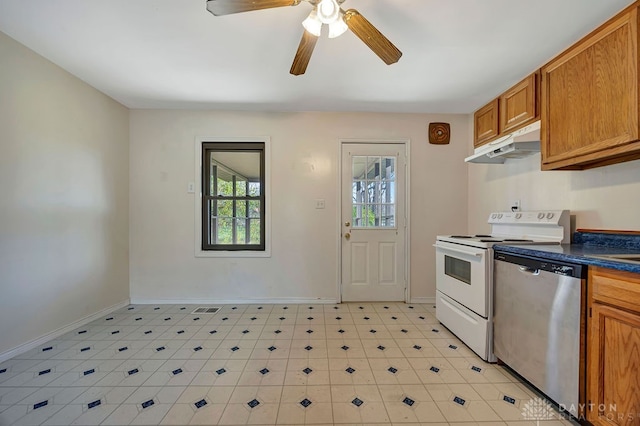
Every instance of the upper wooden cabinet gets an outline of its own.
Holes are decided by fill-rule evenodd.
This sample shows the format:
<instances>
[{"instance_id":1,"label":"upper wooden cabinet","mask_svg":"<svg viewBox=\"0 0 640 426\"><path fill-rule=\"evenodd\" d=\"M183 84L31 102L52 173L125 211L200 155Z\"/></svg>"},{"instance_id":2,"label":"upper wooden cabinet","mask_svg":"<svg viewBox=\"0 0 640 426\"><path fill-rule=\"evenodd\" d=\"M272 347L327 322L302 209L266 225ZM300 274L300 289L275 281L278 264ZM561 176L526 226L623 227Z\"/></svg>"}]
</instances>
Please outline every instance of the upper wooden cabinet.
<instances>
[{"instance_id":1,"label":"upper wooden cabinet","mask_svg":"<svg viewBox=\"0 0 640 426\"><path fill-rule=\"evenodd\" d=\"M639 424L640 402L640 275L595 267L589 267L589 321L587 341L587 420L594 425L606 426Z\"/></svg>"},{"instance_id":2,"label":"upper wooden cabinet","mask_svg":"<svg viewBox=\"0 0 640 426\"><path fill-rule=\"evenodd\" d=\"M525 79L510 89L499 97L500 133L509 133L531 122L539 116L538 105L538 99L539 73L536 72Z\"/></svg>"},{"instance_id":3,"label":"upper wooden cabinet","mask_svg":"<svg viewBox=\"0 0 640 426\"><path fill-rule=\"evenodd\" d=\"M474 113L474 147L477 147L486 143L497 137L499 133L498 99L495 99Z\"/></svg>"},{"instance_id":4,"label":"upper wooden cabinet","mask_svg":"<svg viewBox=\"0 0 640 426\"><path fill-rule=\"evenodd\" d=\"M535 72L480 109L474 113L474 147L478 147L499 137L512 132L532 122L539 118L539 72Z\"/></svg>"},{"instance_id":5,"label":"upper wooden cabinet","mask_svg":"<svg viewBox=\"0 0 640 426\"><path fill-rule=\"evenodd\" d=\"M543 170L562 169L585 169L640 158L638 89L638 61L640 57L638 49L638 8L640 3L636 2L551 61L542 68L542 108L541 149Z\"/></svg>"}]
</instances>

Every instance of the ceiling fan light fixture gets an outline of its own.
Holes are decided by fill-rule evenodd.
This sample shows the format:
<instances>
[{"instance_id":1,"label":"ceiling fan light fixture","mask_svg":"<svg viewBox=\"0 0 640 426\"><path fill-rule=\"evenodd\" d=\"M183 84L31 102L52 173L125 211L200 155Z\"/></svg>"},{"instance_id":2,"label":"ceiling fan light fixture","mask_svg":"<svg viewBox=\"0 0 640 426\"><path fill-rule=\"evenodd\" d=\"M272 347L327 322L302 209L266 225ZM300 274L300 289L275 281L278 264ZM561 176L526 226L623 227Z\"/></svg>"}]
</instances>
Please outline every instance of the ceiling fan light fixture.
<instances>
[{"instance_id":1,"label":"ceiling fan light fixture","mask_svg":"<svg viewBox=\"0 0 640 426\"><path fill-rule=\"evenodd\" d=\"M339 20L340 16L340 8L336 0L321 0L317 7L317 15L319 19L322 23L330 24Z\"/></svg>"},{"instance_id":2,"label":"ceiling fan light fixture","mask_svg":"<svg viewBox=\"0 0 640 426\"><path fill-rule=\"evenodd\" d=\"M344 11L341 7L345 0L207 0L207 10L216 16L228 15L245 12L285 7L296 6L303 2L309 3L312 7L312 11L302 23L304 30L289 73L298 76L305 73L316 44L321 35L323 25L327 24L329 28L329 37L334 38L349 30L355 35L375 54L388 65L396 63L402 57L402 52L373 25L355 9L349 9Z\"/></svg>"},{"instance_id":3,"label":"ceiling fan light fixture","mask_svg":"<svg viewBox=\"0 0 640 426\"><path fill-rule=\"evenodd\" d=\"M317 15L316 9L313 9L309 15L302 23L305 30L317 37L321 36L321 31L322 23Z\"/></svg>"},{"instance_id":4,"label":"ceiling fan light fixture","mask_svg":"<svg viewBox=\"0 0 640 426\"><path fill-rule=\"evenodd\" d=\"M346 23L345 23L343 19L343 15L341 12L340 17L340 19L339 19L334 22L329 24L329 31L328 38L335 38L341 35L345 32L347 31L348 27Z\"/></svg>"}]
</instances>

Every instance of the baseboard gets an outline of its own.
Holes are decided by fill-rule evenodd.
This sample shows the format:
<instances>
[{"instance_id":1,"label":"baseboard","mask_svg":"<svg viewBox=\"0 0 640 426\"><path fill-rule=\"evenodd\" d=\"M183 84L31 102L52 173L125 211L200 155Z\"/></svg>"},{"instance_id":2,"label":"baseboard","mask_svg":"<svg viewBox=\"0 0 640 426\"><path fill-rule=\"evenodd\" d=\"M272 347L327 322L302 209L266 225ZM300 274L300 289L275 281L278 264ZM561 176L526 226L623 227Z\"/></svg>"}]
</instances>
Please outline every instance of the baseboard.
<instances>
[{"instance_id":1,"label":"baseboard","mask_svg":"<svg viewBox=\"0 0 640 426\"><path fill-rule=\"evenodd\" d=\"M252 299L248 298L244 299L207 299L203 298L185 299L157 299L137 298L133 297L129 303L134 304L147 305L156 304L160 305L165 304L207 305L224 304L314 304L333 304L338 303L336 299L298 298L258 298ZM435 304L435 297L412 297L410 303L431 304Z\"/></svg>"},{"instance_id":2,"label":"baseboard","mask_svg":"<svg viewBox=\"0 0 640 426\"><path fill-rule=\"evenodd\" d=\"M436 297L412 297L411 299L411 303L414 303L419 304L417 303L424 304L435 304L436 299L434 298Z\"/></svg>"},{"instance_id":3,"label":"baseboard","mask_svg":"<svg viewBox=\"0 0 640 426\"><path fill-rule=\"evenodd\" d=\"M131 299L131 304L179 304L202 305L229 304L314 304L333 304L337 303L336 299L301 298L282 298L228 299L207 299L203 298L185 299L157 299L135 298L135 297Z\"/></svg>"},{"instance_id":4,"label":"baseboard","mask_svg":"<svg viewBox=\"0 0 640 426\"><path fill-rule=\"evenodd\" d=\"M71 331L110 313L126 306L130 304L129 299L123 301L80 319L72 323L43 335L35 339L8 350L4 352L0 353L0 362L3 362L18 355L22 354L47 342Z\"/></svg>"}]
</instances>

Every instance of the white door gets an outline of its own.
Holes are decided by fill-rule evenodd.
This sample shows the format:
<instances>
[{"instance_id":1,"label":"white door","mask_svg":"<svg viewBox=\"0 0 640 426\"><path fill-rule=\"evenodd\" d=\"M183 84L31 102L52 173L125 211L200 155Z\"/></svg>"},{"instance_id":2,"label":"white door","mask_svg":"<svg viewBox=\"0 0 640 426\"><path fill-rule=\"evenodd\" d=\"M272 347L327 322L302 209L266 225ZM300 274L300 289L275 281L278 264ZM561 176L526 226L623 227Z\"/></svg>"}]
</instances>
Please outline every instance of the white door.
<instances>
[{"instance_id":1,"label":"white door","mask_svg":"<svg viewBox=\"0 0 640 426\"><path fill-rule=\"evenodd\" d=\"M342 301L405 301L406 274L405 255L406 228L405 195L406 163L405 144L383 143L343 143L342 148L342 165L341 194L342 200L341 225Z\"/></svg>"}]
</instances>

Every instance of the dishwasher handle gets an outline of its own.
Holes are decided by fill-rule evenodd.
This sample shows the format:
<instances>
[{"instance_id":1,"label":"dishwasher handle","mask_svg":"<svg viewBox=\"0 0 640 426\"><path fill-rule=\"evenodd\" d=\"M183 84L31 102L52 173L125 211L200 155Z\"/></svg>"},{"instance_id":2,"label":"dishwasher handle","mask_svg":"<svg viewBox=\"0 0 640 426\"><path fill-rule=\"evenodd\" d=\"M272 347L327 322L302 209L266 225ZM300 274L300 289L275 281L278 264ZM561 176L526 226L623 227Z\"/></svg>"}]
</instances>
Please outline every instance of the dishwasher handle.
<instances>
[{"instance_id":1,"label":"dishwasher handle","mask_svg":"<svg viewBox=\"0 0 640 426\"><path fill-rule=\"evenodd\" d=\"M519 266L519 271L526 275L537 276L540 274L540 269L538 269L526 266Z\"/></svg>"}]
</instances>

